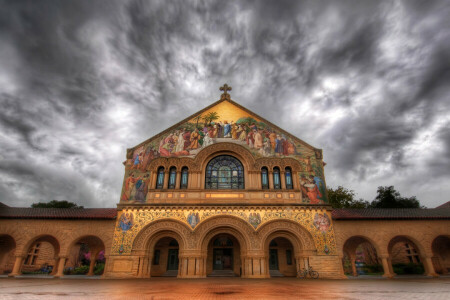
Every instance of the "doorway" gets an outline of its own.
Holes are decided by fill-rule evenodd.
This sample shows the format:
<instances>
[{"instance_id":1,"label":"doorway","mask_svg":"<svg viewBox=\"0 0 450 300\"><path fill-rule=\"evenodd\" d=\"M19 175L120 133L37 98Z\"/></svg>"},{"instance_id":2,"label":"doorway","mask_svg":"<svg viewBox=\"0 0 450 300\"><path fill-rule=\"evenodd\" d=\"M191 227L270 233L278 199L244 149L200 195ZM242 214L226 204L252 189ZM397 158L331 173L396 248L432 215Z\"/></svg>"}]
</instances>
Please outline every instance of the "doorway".
<instances>
[{"instance_id":1,"label":"doorway","mask_svg":"<svg viewBox=\"0 0 450 300\"><path fill-rule=\"evenodd\" d=\"M232 270L233 268L233 249L231 248L215 248L213 251L213 270Z\"/></svg>"},{"instance_id":2,"label":"doorway","mask_svg":"<svg viewBox=\"0 0 450 300\"><path fill-rule=\"evenodd\" d=\"M168 257L167 270L178 270L178 266L179 262L178 257L178 249L169 249L168 252Z\"/></svg>"},{"instance_id":3,"label":"doorway","mask_svg":"<svg viewBox=\"0 0 450 300\"><path fill-rule=\"evenodd\" d=\"M269 252L269 270L279 270L278 257L278 253L277 249L270 249Z\"/></svg>"}]
</instances>

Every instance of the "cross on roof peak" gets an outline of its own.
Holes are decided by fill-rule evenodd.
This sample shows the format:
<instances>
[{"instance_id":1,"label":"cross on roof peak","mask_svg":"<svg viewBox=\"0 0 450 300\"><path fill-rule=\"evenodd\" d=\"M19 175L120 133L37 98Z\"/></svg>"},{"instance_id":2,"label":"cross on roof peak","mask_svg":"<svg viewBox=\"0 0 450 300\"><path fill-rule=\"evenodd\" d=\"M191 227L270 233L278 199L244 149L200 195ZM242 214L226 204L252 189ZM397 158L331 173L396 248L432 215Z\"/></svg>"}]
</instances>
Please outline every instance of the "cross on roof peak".
<instances>
[{"instance_id":1,"label":"cross on roof peak","mask_svg":"<svg viewBox=\"0 0 450 300\"><path fill-rule=\"evenodd\" d=\"M231 91L232 89L232 87L227 85L226 83L221 87L220 86L219 90L224 92L223 93L221 96L221 101L222 99L226 99L230 100L230 94L227 93L227 91Z\"/></svg>"}]
</instances>

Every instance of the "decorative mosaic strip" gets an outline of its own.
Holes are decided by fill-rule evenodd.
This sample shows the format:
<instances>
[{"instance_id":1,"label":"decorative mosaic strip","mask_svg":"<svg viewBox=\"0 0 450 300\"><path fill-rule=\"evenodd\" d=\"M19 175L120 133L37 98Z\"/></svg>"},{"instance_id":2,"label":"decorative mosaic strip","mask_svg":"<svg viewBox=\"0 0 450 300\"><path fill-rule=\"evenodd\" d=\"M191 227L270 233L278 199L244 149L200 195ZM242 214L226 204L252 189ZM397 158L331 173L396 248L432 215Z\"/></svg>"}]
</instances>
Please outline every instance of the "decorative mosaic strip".
<instances>
[{"instance_id":1,"label":"decorative mosaic strip","mask_svg":"<svg viewBox=\"0 0 450 300\"><path fill-rule=\"evenodd\" d=\"M259 209L239 208L228 208L214 209L204 208L196 210L176 209L153 209L132 211L132 210L120 212L116 225L112 250L112 254L130 255L134 239L143 228L152 222L163 219L173 219L178 220L188 225L194 233L196 226L214 216L223 215L230 215L238 217L247 222L253 227L255 231L264 224L270 221L286 219L294 221L299 224L304 228L312 235L318 255L336 255L336 248L335 235L330 213L325 211L308 210L288 208L263 208Z\"/></svg>"}]
</instances>

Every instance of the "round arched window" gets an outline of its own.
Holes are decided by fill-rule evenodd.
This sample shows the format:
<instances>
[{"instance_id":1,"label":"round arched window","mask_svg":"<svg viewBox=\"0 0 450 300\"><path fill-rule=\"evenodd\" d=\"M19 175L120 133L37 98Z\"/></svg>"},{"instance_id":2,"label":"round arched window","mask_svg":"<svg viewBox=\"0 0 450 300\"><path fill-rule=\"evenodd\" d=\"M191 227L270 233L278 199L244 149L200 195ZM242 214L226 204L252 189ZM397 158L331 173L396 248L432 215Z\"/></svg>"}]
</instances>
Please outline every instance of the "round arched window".
<instances>
[{"instance_id":1,"label":"round arched window","mask_svg":"<svg viewBox=\"0 0 450 300\"><path fill-rule=\"evenodd\" d=\"M226 155L222 155L214 158L209 162L206 168L205 187L207 189L244 189L244 170L242 164L239 160L234 157Z\"/></svg>"}]
</instances>

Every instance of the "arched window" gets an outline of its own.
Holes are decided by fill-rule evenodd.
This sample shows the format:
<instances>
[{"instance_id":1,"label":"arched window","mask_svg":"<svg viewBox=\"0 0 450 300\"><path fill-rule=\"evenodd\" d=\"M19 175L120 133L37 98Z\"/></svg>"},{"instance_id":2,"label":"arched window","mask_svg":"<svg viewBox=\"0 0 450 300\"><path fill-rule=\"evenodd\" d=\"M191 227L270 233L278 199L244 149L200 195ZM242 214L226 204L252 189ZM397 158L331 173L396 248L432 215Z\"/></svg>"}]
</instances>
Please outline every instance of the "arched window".
<instances>
[{"instance_id":1,"label":"arched window","mask_svg":"<svg viewBox=\"0 0 450 300\"><path fill-rule=\"evenodd\" d=\"M164 167L159 167L158 170L157 179L156 188L159 189L163 189L164 181Z\"/></svg>"},{"instance_id":2,"label":"arched window","mask_svg":"<svg viewBox=\"0 0 450 300\"><path fill-rule=\"evenodd\" d=\"M242 165L240 161L234 157L226 155L222 155L214 158L209 162L206 168L205 183L205 189L244 189L244 170Z\"/></svg>"},{"instance_id":3,"label":"arched window","mask_svg":"<svg viewBox=\"0 0 450 300\"><path fill-rule=\"evenodd\" d=\"M181 176L181 181L180 188L183 189L187 189L188 185L188 169L187 167L183 167L182 169Z\"/></svg>"},{"instance_id":4,"label":"arched window","mask_svg":"<svg viewBox=\"0 0 450 300\"><path fill-rule=\"evenodd\" d=\"M285 170L285 175L286 189L293 189L292 172L290 167L286 167Z\"/></svg>"},{"instance_id":5,"label":"arched window","mask_svg":"<svg viewBox=\"0 0 450 300\"><path fill-rule=\"evenodd\" d=\"M262 188L265 189L269 189L268 172L268 171L267 167L263 167L261 170L261 180Z\"/></svg>"},{"instance_id":6,"label":"arched window","mask_svg":"<svg viewBox=\"0 0 450 300\"><path fill-rule=\"evenodd\" d=\"M274 185L274 189L281 189L280 176L280 169L277 167L276 166L273 170L273 177Z\"/></svg>"},{"instance_id":7,"label":"arched window","mask_svg":"<svg viewBox=\"0 0 450 300\"><path fill-rule=\"evenodd\" d=\"M169 180L168 187L169 189L173 189L175 188L176 180L176 167L171 167L169 173Z\"/></svg>"}]
</instances>

